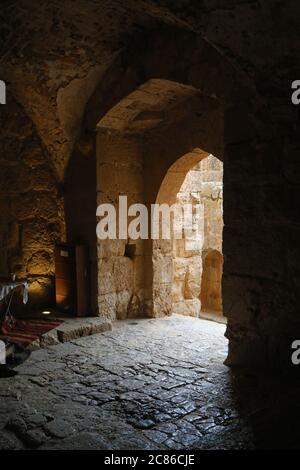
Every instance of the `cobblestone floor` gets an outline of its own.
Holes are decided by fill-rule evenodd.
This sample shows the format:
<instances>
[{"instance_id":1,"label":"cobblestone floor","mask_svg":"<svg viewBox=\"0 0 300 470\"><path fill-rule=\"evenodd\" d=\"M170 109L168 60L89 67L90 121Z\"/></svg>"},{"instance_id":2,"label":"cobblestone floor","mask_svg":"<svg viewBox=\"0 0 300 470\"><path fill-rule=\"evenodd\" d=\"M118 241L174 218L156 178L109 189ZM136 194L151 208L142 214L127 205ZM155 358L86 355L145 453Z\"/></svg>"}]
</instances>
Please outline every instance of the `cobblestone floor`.
<instances>
[{"instance_id":1,"label":"cobblestone floor","mask_svg":"<svg viewBox=\"0 0 300 470\"><path fill-rule=\"evenodd\" d=\"M113 330L34 352L28 361L18 368L20 374L14 378L0 380L0 449L35 448L50 449L231 449L261 447L297 447L299 435L298 427L300 415L298 401L300 389L299 382L295 385L251 373L230 370L222 364L226 356L227 342L224 336L225 326L204 320L177 316L163 319L122 322L115 324Z\"/></svg>"}]
</instances>

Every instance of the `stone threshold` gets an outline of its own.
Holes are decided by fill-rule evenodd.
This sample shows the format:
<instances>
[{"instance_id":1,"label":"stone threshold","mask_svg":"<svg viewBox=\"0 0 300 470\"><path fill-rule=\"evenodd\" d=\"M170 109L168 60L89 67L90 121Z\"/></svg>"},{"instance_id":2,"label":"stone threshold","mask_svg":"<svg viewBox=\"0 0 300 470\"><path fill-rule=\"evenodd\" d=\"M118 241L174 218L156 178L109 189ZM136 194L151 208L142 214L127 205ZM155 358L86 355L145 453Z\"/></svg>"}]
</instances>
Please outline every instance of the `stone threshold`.
<instances>
[{"instance_id":1,"label":"stone threshold","mask_svg":"<svg viewBox=\"0 0 300 470\"><path fill-rule=\"evenodd\" d=\"M72 318L65 318L55 317L63 322L60 325L44 334L40 338L29 345L27 349L34 350L44 348L58 344L72 341L79 338L96 334L112 330L112 323L108 320L96 317Z\"/></svg>"}]
</instances>

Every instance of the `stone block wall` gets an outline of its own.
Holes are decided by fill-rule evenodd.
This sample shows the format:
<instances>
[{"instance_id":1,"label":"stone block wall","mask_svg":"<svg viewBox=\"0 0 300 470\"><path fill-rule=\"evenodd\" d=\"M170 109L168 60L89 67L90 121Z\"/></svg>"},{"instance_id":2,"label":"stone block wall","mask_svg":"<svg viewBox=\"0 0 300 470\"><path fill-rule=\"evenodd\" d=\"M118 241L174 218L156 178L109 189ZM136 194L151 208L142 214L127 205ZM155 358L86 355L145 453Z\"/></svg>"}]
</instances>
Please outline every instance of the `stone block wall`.
<instances>
[{"instance_id":1,"label":"stone block wall","mask_svg":"<svg viewBox=\"0 0 300 470\"><path fill-rule=\"evenodd\" d=\"M0 146L1 170L0 175L0 273L4 276L14 273L20 278L27 278L30 286L28 307L32 308L36 307L54 305L54 244L64 239L63 205L55 175L33 125L20 105L10 97L8 106L1 107Z\"/></svg>"},{"instance_id":2,"label":"stone block wall","mask_svg":"<svg viewBox=\"0 0 300 470\"><path fill-rule=\"evenodd\" d=\"M144 314L145 308L144 304L145 286L144 260L145 244L144 240L132 240L128 239L97 240L98 258L98 295L99 315L104 316L113 320L140 316ZM119 228L118 218L119 196L128 196L128 208L131 204L143 202L143 179L141 145L138 139L130 136L122 136L100 128L97 137L97 204L110 203L115 207L117 216L117 232Z\"/></svg>"},{"instance_id":3,"label":"stone block wall","mask_svg":"<svg viewBox=\"0 0 300 470\"><path fill-rule=\"evenodd\" d=\"M192 250L187 249L186 240L173 240L173 265L172 308L175 313L199 317L200 309L222 311L222 299L221 280L222 274L222 263L217 263L218 257L215 262L215 269L211 269L211 264L208 263L209 253L214 252L219 253L222 259L223 206L223 167L222 162L210 154L189 171L177 195L177 203L181 205L186 203L197 204L202 208L201 214L202 222L200 226L203 230L200 234L200 246Z\"/></svg>"}]
</instances>

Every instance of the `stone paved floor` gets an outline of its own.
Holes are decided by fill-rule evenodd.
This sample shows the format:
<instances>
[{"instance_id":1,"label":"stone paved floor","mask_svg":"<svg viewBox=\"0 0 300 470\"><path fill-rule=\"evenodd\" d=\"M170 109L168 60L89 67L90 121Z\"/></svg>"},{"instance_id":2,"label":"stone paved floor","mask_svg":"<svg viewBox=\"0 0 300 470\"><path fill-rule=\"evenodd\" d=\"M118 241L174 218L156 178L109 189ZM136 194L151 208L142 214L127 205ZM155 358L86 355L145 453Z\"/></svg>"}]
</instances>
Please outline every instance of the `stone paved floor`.
<instances>
[{"instance_id":1,"label":"stone paved floor","mask_svg":"<svg viewBox=\"0 0 300 470\"><path fill-rule=\"evenodd\" d=\"M171 449L231 449L261 447L297 447L299 435L299 381L296 385L247 372L232 371L222 364L226 356L227 342L224 337L225 325L187 317L174 316L166 319L120 322L115 324L113 330L34 352L29 360L19 367L19 375L14 378L0 380L0 449L32 448L51 449Z\"/></svg>"}]
</instances>

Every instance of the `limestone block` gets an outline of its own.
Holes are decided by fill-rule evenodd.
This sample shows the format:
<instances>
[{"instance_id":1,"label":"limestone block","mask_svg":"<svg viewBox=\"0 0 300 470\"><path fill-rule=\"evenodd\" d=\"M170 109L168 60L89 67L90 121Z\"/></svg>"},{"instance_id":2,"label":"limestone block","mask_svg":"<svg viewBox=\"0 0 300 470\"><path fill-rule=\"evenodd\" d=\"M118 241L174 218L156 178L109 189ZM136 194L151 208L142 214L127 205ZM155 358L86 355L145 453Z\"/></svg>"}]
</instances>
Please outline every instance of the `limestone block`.
<instances>
[{"instance_id":1,"label":"limestone block","mask_svg":"<svg viewBox=\"0 0 300 470\"><path fill-rule=\"evenodd\" d=\"M52 330L51 330L45 334L40 338L40 347L42 348L46 348L50 346L52 346L59 343L59 341L57 331L58 330L54 329Z\"/></svg>"},{"instance_id":2,"label":"limestone block","mask_svg":"<svg viewBox=\"0 0 300 470\"><path fill-rule=\"evenodd\" d=\"M131 297L131 293L126 290L117 293L116 313L117 319L123 320L127 318L127 316L128 308Z\"/></svg>"},{"instance_id":3,"label":"limestone block","mask_svg":"<svg viewBox=\"0 0 300 470\"><path fill-rule=\"evenodd\" d=\"M186 258L182 257L176 257L175 259L174 257L173 270L173 279L176 280L185 280L186 273L188 269L188 261Z\"/></svg>"},{"instance_id":4,"label":"limestone block","mask_svg":"<svg viewBox=\"0 0 300 470\"><path fill-rule=\"evenodd\" d=\"M97 248L98 254L98 259L109 258L115 257L118 256L123 256L125 251L125 240L112 240L109 239L105 240L98 240Z\"/></svg>"},{"instance_id":5,"label":"limestone block","mask_svg":"<svg viewBox=\"0 0 300 470\"><path fill-rule=\"evenodd\" d=\"M217 170L215 170L211 169L202 173L201 178L203 183L207 183L211 182L215 185L218 182L222 182L223 178L223 172L221 169ZM205 187L205 184L202 185L202 191Z\"/></svg>"},{"instance_id":6,"label":"limestone block","mask_svg":"<svg viewBox=\"0 0 300 470\"><path fill-rule=\"evenodd\" d=\"M172 283L173 277L173 260L172 256L155 256L154 254L153 263L153 282L156 284L162 283L160 284Z\"/></svg>"},{"instance_id":7,"label":"limestone block","mask_svg":"<svg viewBox=\"0 0 300 470\"><path fill-rule=\"evenodd\" d=\"M158 317L166 315L171 315L172 311L172 283L168 284L153 284L153 316Z\"/></svg>"},{"instance_id":8,"label":"limestone block","mask_svg":"<svg viewBox=\"0 0 300 470\"><path fill-rule=\"evenodd\" d=\"M51 273L53 273L53 257L51 253L51 252L42 251L38 251L38 252L33 253L31 257L29 258L27 262L26 269L29 275L45 275Z\"/></svg>"},{"instance_id":9,"label":"limestone block","mask_svg":"<svg viewBox=\"0 0 300 470\"><path fill-rule=\"evenodd\" d=\"M133 294L130 299L128 306L127 313L127 317L130 318L135 318L140 317L143 313L141 298L136 294Z\"/></svg>"},{"instance_id":10,"label":"limestone block","mask_svg":"<svg viewBox=\"0 0 300 470\"><path fill-rule=\"evenodd\" d=\"M172 253L173 251L173 243L176 243L176 241L172 242L174 241L171 239L169 240L153 240L153 251L156 253L167 255Z\"/></svg>"},{"instance_id":11,"label":"limestone block","mask_svg":"<svg viewBox=\"0 0 300 470\"><path fill-rule=\"evenodd\" d=\"M201 191L202 181L202 175L200 170L191 169L187 174L178 194L179 198L183 198L185 194L186 198L191 192L196 191Z\"/></svg>"},{"instance_id":12,"label":"limestone block","mask_svg":"<svg viewBox=\"0 0 300 470\"><path fill-rule=\"evenodd\" d=\"M71 341L80 337L87 336L98 333L110 330L112 329L112 325L108 320L101 318L79 318L68 321L68 320L64 322L55 329L53 333L56 331L57 337L60 342L67 342Z\"/></svg>"},{"instance_id":13,"label":"limestone block","mask_svg":"<svg viewBox=\"0 0 300 470\"><path fill-rule=\"evenodd\" d=\"M191 280L188 278L185 284L184 289L184 298L187 299L192 299L197 298L200 296L201 290L201 278L198 280Z\"/></svg>"},{"instance_id":14,"label":"limestone block","mask_svg":"<svg viewBox=\"0 0 300 470\"><path fill-rule=\"evenodd\" d=\"M128 290L128 291L132 292L133 288L133 261L126 257L117 257L114 261L113 269L113 273L116 291L116 292L120 292L124 290Z\"/></svg>"},{"instance_id":15,"label":"limestone block","mask_svg":"<svg viewBox=\"0 0 300 470\"><path fill-rule=\"evenodd\" d=\"M30 351L35 351L39 349L40 349L41 345L40 339L38 339L34 341L27 346L27 349Z\"/></svg>"},{"instance_id":16,"label":"limestone block","mask_svg":"<svg viewBox=\"0 0 300 470\"><path fill-rule=\"evenodd\" d=\"M185 243L184 239L180 239L182 240L177 240L174 242L175 248L175 256L181 258L185 258Z\"/></svg>"},{"instance_id":17,"label":"limestone block","mask_svg":"<svg viewBox=\"0 0 300 470\"><path fill-rule=\"evenodd\" d=\"M24 250L39 251L41 248L46 249L53 250L55 241L61 239L61 228L58 223L49 224L44 221L35 220L23 224L23 230L22 245Z\"/></svg>"},{"instance_id":18,"label":"limestone block","mask_svg":"<svg viewBox=\"0 0 300 470\"><path fill-rule=\"evenodd\" d=\"M113 271L114 265L114 258L110 258L108 259L103 259L99 260L98 265L98 289L100 295L112 293L116 291L115 286L115 279Z\"/></svg>"},{"instance_id":19,"label":"limestone block","mask_svg":"<svg viewBox=\"0 0 300 470\"><path fill-rule=\"evenodd\" d=\"M183 286L182 291L182 298L190 299L199 297L201 288L202 264L202 256L198 254L193 257L187 259L185 258L175 258L174 263L174 283L181 283L177 285Z\"/></svg>"},{"instance_id":20,"label":"limestone block","mask_svg":"<svg viewBox=\"0 0 300 470\"><path fill-rule=\"evenodd\" d=\"M98 299L99 312L99 316L104 317L113 321L116 320L117 295L115 292L111 292L111 293L100 295Z\"/></svg>"},{"instance_id":21,"label":"limestone block","mask_svg":"<svg viewBox=\"0 0 300 470\"><path fill-rule=\"evenodd\" d=\"M185 299L184 298L185 283L184 281L174 280L172 284L172 301L175 302Z\"/></svg>"},{"instance_id":22,"label":"limestone block","mask_svg":"<svg viewBox=\"0 0 300 470\"><path fill-rule=\"evenodd\" d=\"M201 303L199 299L192 299L190 300L186 300L175 302L174 303L172 307L173 313L183 315L189 316L198 317L200 312L201 307Z\"/></svg>"}]
</instances>

